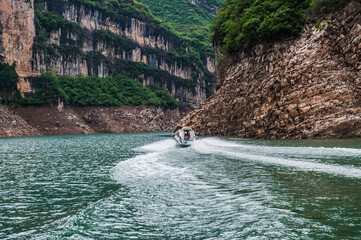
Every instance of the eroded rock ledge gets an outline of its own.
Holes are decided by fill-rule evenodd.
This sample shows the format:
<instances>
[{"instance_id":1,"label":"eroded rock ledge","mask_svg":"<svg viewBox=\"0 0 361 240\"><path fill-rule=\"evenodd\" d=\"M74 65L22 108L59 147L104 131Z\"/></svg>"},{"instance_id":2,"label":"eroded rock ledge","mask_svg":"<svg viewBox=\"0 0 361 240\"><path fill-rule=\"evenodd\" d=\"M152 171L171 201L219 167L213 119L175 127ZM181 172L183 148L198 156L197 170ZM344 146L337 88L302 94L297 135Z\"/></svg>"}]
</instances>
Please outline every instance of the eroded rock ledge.
<instances>
[{"instance_id":1,"label":"eroded rock ledge","mask_svg":"<svg viewBox=\"0 0 361 240\"><path fill-rule=\"evenodd\" d=\"M73 107L65 108L59 111L55 108L45 107L34 107L30 106L11 110L0 106L0 137L28 136L47 135L84 134L107 133L140 132L147 132L168 131L172 129L181 118L185 116L186 109L164 109L157 107L135 106L105 107Z\"/></svg>"},{"instance_id":2,"label":"eroded rock ledge","mask_svg":"<svg viewBox=\"0 0 361 240\"><path fill-rule=\"evenodd\" d=\"M260 45L255 47L249 52L243 52L236 56L230 57L224 60L217 70L219 79L213 96L204 103L201 108L193 112L183 119L182 125L188 125L194 128L198 133L208 135L235 135L248 138L334 138L361 137L361 4L357 2L351 2L341 13L331 15L324 22L325 26L320 30L312 26L306 27L304 34L298 39L270 46Z\"/></svg>"}]
</instances>

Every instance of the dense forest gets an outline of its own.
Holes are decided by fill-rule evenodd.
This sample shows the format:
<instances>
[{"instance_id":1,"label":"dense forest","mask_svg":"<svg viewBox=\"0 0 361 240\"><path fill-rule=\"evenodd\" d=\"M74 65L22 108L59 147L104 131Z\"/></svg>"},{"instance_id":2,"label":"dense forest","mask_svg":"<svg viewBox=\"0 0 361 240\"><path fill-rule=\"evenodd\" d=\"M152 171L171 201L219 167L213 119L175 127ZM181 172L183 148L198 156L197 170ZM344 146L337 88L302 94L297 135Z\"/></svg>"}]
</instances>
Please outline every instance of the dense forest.
<instances>
[{"instance_id":1,"label":"dense forest","mask_svg":"<svg viewBox=\"0 0 361 240\"><path fill-rule=\"evenodd\" d=\"M21 98L16 101L22 105L46 105L57 104L58 98L67 106L109 106L132 105L151 105L172 108L180 106L180 103L173 98L165 89L155 86L144 86L140 83L133 80L123 74L116 75L115 77L110 77L102 78L94 76L90 77L81 77L77 78L65 76L58 77L53 73L49 71L37 77L38 88L35 94L30 98Z\"/></svg>"},{"instance_id":2,"label":"dense forest","mask_svg":"<svg viewBox=\"0 0 361 240\"><path fill-rule=\"evenodd\" d=\"M156 1L150 0L138 0L142 3L149 7L153 15L171 27L175 32L189 41L199 51L206 51L210 55L215 55L210 40L210 31L209 27L214 18L213 12L208 9L213 8L215 9L221 6L223 0L207 0L205 4L198 5L190 3L190 1L184 0L160 0Z\"/></svg>"},{"instance_id":3,"label":"dense forest","mask_svg":"<svg viewBox=\"0 0 361 240\"><path fill-rule=\"evenodd\" d=\"M223 53L230 54L263 42L272 42L281 40L299 35L302 31L305 23L309 20L317 20L325 14L333 11L339 9L349 1L345 0L287 0L283 1L275 0L225 0L225 3L217 14L211 28L212 36L212 40L214 44L221 47Z\"/></svg>"},{"instance_id":4,"label":"dense forest","mask_svg":"<svg viewBox=\"0 0 361 240\"><path fill-rule=\"evenodd\" d=\"M132 105L147 105L160 106L168 108L180 107L180 103L164 89L156 86L144 86L140 83L135 81L124 74L120 74L113 77L102 78L94 76L92 77L81 77L77 78L65 76L60 77L49 71L36 78L37 85L36 87L37 91L30 98L26 97L22 97L17 89L17 82L19 78L15 70L15 64L11 65L7 64L0 64L0 104L35 105L40 106L57 104L58 99L64 102L66 106L109 106Z\"/></svg>"}]
</instances>

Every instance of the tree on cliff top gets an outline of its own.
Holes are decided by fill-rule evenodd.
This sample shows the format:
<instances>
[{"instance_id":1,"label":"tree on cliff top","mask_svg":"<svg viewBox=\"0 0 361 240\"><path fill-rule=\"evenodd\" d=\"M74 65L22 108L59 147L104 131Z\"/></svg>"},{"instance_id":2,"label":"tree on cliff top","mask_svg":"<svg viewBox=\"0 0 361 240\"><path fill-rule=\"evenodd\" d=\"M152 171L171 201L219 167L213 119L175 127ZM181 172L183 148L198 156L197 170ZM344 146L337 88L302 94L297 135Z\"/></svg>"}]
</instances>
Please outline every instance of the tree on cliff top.
<instances>
[{"instance_id":1,"label":"tree on cliff top","mask_svg":"<svg viewBox=\"0 0 361 240\"><path fill-rule=\"evenodd\" d=\"M217 15L211 27L213 44L222 46L222 50L226 53L238 52L241 49L246 48L265 41L272 41L281 39L287 37L296 35L302 30L304 22L303 17L312 0L288 0L284 1L272 0L226 0L221 10Z\"/></svg>"},{"instance_id":2,"label":"tree on cliff top","mask_svg":"<svg viewBox=\"0 0 361 240\"><path fill-rule=\"evenodd\" d=\"M348 0L254 0L226 0L211 26L212 38L214 46L221 46L222 53L231 54L264 42L275 42L287 38L296 36L301 33L306 21L306 13L308 16L324 14L338 9L344 5Z\"/></svg>"},{"instance_id":3,"label":"tree on cliff top","mask_svg":"<svg viewBox=\"0 0 361 240\"><path fill-rule=\"evenodd\" d=\"M157 18L171 26L178 34L191 42L199 51L204 50L208 52L208 54L213 55L213 51L209 37L210 33L209 27L214 17L209 8L218 8L221 4L223 0L210 0L202 1L199 5L191 3L193 1L185 0L156 0L158 1L150 0L138 0L146 5Z\"/></svg>"},{"instance_id":4,"label":"tree on cliff top","mask_svg":"<svg viewBox=\"0 0 361 240\"><path fill-rule=\"evenodd\" d=\"M0 103L3 102L8 105L8 102L14 98L15 94L17 91L17 83L19 78L18 75L15 70L16 66L14 62L11 66L7 63L3 64L0 64L0 99L3 99Z\"/></svg>"}]
</instances>

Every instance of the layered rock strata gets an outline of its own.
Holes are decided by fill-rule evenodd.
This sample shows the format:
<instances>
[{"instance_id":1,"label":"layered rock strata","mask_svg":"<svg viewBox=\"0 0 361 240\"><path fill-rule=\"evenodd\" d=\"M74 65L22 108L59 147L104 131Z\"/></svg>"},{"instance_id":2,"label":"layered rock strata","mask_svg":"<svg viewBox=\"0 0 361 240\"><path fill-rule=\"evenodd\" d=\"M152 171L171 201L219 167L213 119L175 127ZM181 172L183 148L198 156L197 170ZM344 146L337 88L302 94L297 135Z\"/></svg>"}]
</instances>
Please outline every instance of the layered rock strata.
<instances>
[{"instance_id":1,"label":"layered rock strata","mask_svg":"<svg viewBox=\"0 0 361 240\"><path fill-rule=\"evenodd\" d=\"M305 32L300 38L269 46L259 45L247 52L242 52L236 56L226 58L217 69L219 78L214 95L205 102L201 108L191 113L182 121L182 125L188 125L194 128L199 134L214 135L232 135L248 138L334 138L361 137L361 4L357 2L351 2L342 12L328 16L327 20L323 21L318 29L312 26L306 27Z\"/></svg>"},{"instance_id":2,"label":"layered rock strata","mask_svg":"<svg viewBox=\"0 0 361 240\"><path fill-rule=\"evenodd\" d=\"M45 107L30 107L17 108L11 111L3 107L0 107L0 137L28 136L47 135L84 134L107 133L142 132L147 132L170 131L175 124L185 115L186 109L164 109L155 107L135 106L107 107L75 107L60 109Z\"/></svg>"},{"instance_id":3,"label":"layered rock strata","mask_svg":"<svg viewBox=\"0 0 361 240\"><path fill-rule=\"evenodd\" d=\"M188 43L165 28L157 21L148 16L125 15L120 8L118 14L116 7L113 12L102 8L98 8L81 1L71 0L0 0L0 62L16 63L20 79L18 87L24 96L31 95L36 89L36 83L32 77L37 76L49 70L58 75L66 75L74 77L85 76L96 76L103 77L112 76L129 70L128 62L139 63L131 68L134 73L131 77L141 81L145 84L154 84L165 88L176 98L180 101L192 104L199 104L205 100L213 78L214 60L204 54L201 56L203 63L188 57L189 51ZM138 4L131 1L127 1L131 4ZM148 66L146 71L142 65ZM181 57L178 51L182 52L183 57Z\"/></svg>"}]
</instances>

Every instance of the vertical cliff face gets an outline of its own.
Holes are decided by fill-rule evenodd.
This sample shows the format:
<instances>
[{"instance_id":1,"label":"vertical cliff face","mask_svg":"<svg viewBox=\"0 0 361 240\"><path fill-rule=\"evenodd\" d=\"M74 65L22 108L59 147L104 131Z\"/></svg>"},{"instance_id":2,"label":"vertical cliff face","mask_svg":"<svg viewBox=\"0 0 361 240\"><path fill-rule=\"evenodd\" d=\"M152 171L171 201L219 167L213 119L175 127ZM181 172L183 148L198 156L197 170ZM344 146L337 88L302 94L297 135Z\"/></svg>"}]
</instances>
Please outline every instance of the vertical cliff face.
<instances>
[{"instance_id":1,"label":"vertical cliff face","mask_svg":"<svg viewBox=\"0 0 361 240\"><path fill-rule=\"evenodd\" d=\"M0 0L0 61L2 61L11 64L16 62L16 71L21 78L31 76L34 74L31 66L33 45L35 36L34 13L34 4L33 0L23 1L25 0ZM18 86L25 91L30 91L30 85L23 81L21 81Z\"/></svg>"},{"instance_id":2,"label":"vertical cliff face","mask_svg":"<svg viewBox=\"0 0 361 240\"><path fill-rule=\"evenodd\" d=\"M0 17L1 21L0 50L0 55L5 62L12 64L13 62L17 62L16 70L21 77L32 75L31 61L32 57L32 49L35 36L34 13L34 5L33 0L24 1L22 0L0 0Z\"/></svg>"},{"instance_id":3,"label":"vertical cliff face","mask_svg":"<svg viewBox=\"0 0 361 240\"><path fill-rule=\"evenodd\" d=\"M2 27L0 42L0 54L5 62L17 62L17 71L21 79L19 86L22 93L34 91L35 82L30 78L49 70L58 75L81 76L98 76L102 77L111 76L124 71L130 73L131 77L147 84L154 84L167 88L172 95L181 101L193 104L199 104L205 100L212 83L213 60L205 56L200 59L190 56L188 42L180 38L156 20L142 11L138 14L133 12L126 12L122 5L116 6L108 5L104 7L80 1L40 0L0 0L0 13ZM134 6L138 4L130 1L129 6ZM128 63L133 63L130 68Z\"/></svg>"},{"instance_id":4,"label":"vertical cliff face","mask_svg":"<svg viewBox=\"0 0 361 240\"><path fill-rule=\"evenodd\" d=\"M311 25L307 26L303 35L297 39L271 45L258 45L248 51L242 52L236 56L228 57L221 63L217 70L219 78L214 95L206 101L202 108L187 116L183 121L183 125L189 125L202 134L237 135L241 137L260 138L318 138L361 137L361 4L357 2L351 2L344 10L336 14L331 14L322 24L322 28Z\"/></svg>"}]
</instances>

